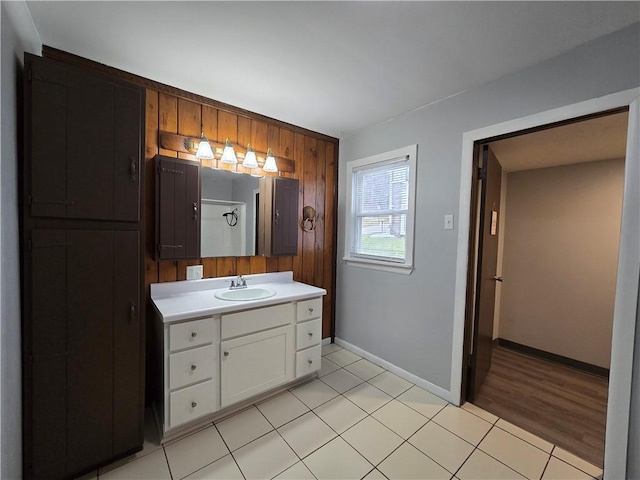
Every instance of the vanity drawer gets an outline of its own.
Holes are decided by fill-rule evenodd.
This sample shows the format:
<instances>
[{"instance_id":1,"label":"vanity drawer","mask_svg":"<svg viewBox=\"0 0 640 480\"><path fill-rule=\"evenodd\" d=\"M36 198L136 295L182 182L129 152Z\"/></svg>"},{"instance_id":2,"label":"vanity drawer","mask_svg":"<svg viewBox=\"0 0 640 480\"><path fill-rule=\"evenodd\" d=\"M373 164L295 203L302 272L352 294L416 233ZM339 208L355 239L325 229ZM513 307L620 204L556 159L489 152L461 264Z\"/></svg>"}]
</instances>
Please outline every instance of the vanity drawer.
<instances>
[{"instance_id":1,"label":"vanity drawer","mask_svg":"<svg viewBox=\"0 0 640 480\"><path fill-rule=\"evenodd\" d=\"M320 318L322 315L322 297L299 302L297 304L297 322L301 322L309 320L316 318Z\"/></svg>"},{"instance_id":2,"label":"vanity drawer","mask_svg":"<svg viewBox=\"0 0 640 480\"><path fill-rule=\"evenodd\" d=\"M296 324L296 350L301 350L319 344L321 340L322 332L322 320L318 318L307 322Z\"/></svg>"},{"instance_id":3,"label":"vanity drawer","mask_svg":"<svg viewBox=\"0 0 640 480\"><path fill-rule=\"evenodd\" d=\"M321 345L316 346L297 352L296 353L296 378L300 378L321 368Z\"/></svg>"},{"instance_id":4,"label":"vanity drawer","mask_svg":"<svg viewBox=\"0 0 640 480\"><path fill-rule=\"evenodd\" d=\"M223 315L221 318L221 338L225 339L265 330L276 327L293 323L293 307L291 303L273 306L255 309L247 311Z\"/></svg>"},{"instance_id":5,"label":"vanity drawer","mask_svg":"<svg viewBox=\"0 0 640 480\"><path fill-rule=\"evenodd\" d=\"M206 382L186 388L170 393L169 419L171 428L172 428L202 416L206 414L214 412L217 408L215 396L216 390L215 381L211 380Z\"/></svg>"},{"instance_id":6,"label":"vanity drawer","mask_svg":"<svg viewBox=\"0 0 640 480\"><path fill-rule=\"evenodd\" d=\"M213 342L215 337L215 322L213 318L204 318L204 319L169 325L169 348L170 352L187 348L208 344Z\"/></svg>"},{"instance_id":7,"label":"vanity drawer","mask_svg":"<svg viewBox=\"0 0 640 480\"><path fill-rule=\"evenodd\" d=\"M190 384L198 382L209 378L213 378L215 366L217 365L216 356L216 348L212 345L196 348L181 352L170 354L169 359L169 388L172 390Z\"/></svg>"}]
</instances>

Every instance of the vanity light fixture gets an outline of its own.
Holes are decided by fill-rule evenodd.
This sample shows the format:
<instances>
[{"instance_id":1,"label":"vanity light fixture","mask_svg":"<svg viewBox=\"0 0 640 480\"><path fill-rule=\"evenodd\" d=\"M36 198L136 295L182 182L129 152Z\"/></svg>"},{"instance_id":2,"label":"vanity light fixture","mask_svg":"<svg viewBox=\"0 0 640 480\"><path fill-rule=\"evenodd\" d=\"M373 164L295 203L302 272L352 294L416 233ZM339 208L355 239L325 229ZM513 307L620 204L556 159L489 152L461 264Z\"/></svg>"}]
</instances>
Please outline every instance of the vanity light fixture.
<instances>
[{"instance_id":1,"label":"vanity light fixture","mask_svg":"<svg viewBox=\"0 0 640 480\"><path fill-rule=\"evenodd\" d=\"M237 164L237 158L229 137L226 137L225 145L222 156L220 160L222 163L229 164Z\"/></svg>"},{"instance_id":2,"label":"vanity light fixture","mask_svg":"<svg viewBox=\"0 0 640 480\"><path fill-rule=\"evenodd\" d=\"M271 148L267 148L267 154L263 168L264 171L273 173L278 172L277 164L272 152Z\"/></svg>"},{"instance_id":3,"label":"vanity light fixture","mask_svg":"<svg viewBox=\"0 0 640 480\"><path fill-rule=\"evenodd\" d=\"M252 169L257 168L258 168L258 165L256 155L254 149L252 148L250 142L247 146L247 150L242 165L243 167Z\"/></svg>"},{"instance_id":4,"label":"vanity light fixture","mask_svg":"<svg viewBox=\"0 0 640 480\"><path fill-rule=\"evenodd\" d=\"M209 142L205 136L203 130L201 133L200 142L197 151L195 155L197 159L214 159L214 155Z\"/></svg>"}]
</instances>

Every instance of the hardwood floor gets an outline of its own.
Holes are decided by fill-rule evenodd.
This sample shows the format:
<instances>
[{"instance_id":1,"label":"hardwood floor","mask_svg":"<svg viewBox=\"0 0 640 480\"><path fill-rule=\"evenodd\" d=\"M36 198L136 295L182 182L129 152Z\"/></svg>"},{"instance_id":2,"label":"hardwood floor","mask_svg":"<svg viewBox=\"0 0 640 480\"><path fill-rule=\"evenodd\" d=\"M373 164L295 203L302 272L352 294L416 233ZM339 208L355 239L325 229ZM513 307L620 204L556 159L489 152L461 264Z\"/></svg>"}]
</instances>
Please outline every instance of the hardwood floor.
<instances>
[{"instance_id":1,"label":"hardwood floor","mask_svg":"<svg viewBox=\"0 0 640 480\"><path fill-rule=\"evenodd\" d=\"M478 406L600 467L603 463L608 383L607 379L497 346L493 350L491 368L483 386L473 403Z\"/></svg>"}]
</instances>

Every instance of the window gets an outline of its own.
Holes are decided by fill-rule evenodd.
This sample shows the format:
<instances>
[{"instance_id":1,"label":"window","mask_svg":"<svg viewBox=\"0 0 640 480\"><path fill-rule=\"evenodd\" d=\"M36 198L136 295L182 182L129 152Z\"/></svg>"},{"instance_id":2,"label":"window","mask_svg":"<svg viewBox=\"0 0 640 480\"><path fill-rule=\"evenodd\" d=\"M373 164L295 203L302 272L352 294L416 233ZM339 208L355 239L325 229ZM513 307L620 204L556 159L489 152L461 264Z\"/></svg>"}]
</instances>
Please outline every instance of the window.
<instances>
[{"instance_id":1,"label":"window","mask_svg":"<svg viewBox=\"0 0 640 480\"><path fill-rule=\"evenodd\" d=\"M347 177L350 181L347 187L347 198L351 198L351 208L347 219L346 238L346 254L344 259L348 264L364 267L409 274L413 267L413 235L417 144L404 148L347 163Z\"/></svg>"}]
</instances>

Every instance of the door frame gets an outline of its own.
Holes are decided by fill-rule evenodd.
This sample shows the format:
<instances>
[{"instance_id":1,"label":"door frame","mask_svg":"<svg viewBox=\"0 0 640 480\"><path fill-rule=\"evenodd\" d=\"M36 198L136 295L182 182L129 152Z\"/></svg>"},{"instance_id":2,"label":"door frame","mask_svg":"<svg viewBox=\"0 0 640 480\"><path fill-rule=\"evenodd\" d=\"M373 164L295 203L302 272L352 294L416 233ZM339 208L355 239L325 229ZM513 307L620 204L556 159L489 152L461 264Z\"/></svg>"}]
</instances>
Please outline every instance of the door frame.
<instances>
[{"instance_id":1,"label":"door frame","mask_svg":"<svg viewBox=\"0 0 640 480\"><path fill-rule=\"evenodd\" d=\"M605 448L605 476L613 478L625 478L626 471L636 318L638 313L638 300L640 264L640 244L636 241L640 236L640 216L638 210L640 191L640 164L636 145L631 145L628 137L625 171L622 222L614 316ZM465 317L467 297L467 281L469 264L473 169L474 165L474 142L564 121L622 107L629 107L629 124L638 130L640 111L639 88L624 91L577 103L463 133L462 146L460 196L458 216L458 232L451 368L450 402L461 405L463 364L464 358Z\"/></svg>"}]
</instances>

